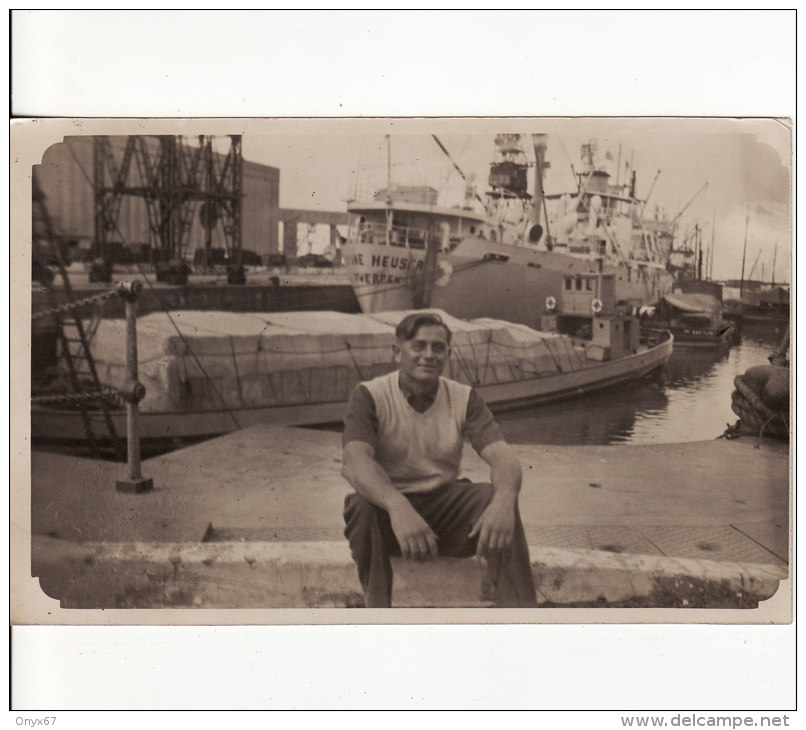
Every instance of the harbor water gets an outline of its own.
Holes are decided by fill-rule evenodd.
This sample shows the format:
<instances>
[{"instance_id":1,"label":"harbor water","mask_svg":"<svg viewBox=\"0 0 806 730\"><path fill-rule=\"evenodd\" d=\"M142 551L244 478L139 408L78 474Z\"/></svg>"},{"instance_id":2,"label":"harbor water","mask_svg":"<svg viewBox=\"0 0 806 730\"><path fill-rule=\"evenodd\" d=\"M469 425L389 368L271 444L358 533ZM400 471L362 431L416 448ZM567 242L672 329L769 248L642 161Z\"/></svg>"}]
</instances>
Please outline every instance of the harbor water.
<instances>
[{"instance_id":1,"label":"harbor water","mask_svg":"<svg viewBox=\"0 0 806 730\"><path fill-rule=\"evenodd\" d=\"M614 390L531 409L500 414L496 417L508 441L515 444L596 445L621 443L646 444L703 441L717 438L739 419L730 408L734 378L751 366L769 364L768 356L774 352L782 335L773 328L760 328L745 333L740 343L725 351L676 350L662 371L638 383Z\"/></svg>"}]
</instances>

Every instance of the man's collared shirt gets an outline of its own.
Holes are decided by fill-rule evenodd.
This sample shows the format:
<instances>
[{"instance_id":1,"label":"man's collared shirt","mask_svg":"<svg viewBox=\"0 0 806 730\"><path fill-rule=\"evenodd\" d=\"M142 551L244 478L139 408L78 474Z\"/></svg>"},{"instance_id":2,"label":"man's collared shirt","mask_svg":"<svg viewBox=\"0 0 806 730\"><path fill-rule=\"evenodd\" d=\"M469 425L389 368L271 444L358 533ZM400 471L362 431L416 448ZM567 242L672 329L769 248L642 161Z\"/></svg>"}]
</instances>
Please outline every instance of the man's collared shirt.
<instances>
[{"instance_id":1,"label":"man's collared shirt","mask_svg":"<svg viewBox=\"0 0 806 730\"><path fill-rule=\"evenodd\" d=\"M363 384L359 384L354 390L348 403L344 419L343 446L352 441L360 441L368 443L377 449L379 425L374 398ZM479 453L488 445L497 441L503 441L504 437L490 410L475 390L471 390L468 402L463 435L469 439L475 451ZM418 395L411 391L400 379L399 386L404 396L413 409L420 413L426 412L434 403L439 385L432 392Z\"/></svg>"}]
</instances>

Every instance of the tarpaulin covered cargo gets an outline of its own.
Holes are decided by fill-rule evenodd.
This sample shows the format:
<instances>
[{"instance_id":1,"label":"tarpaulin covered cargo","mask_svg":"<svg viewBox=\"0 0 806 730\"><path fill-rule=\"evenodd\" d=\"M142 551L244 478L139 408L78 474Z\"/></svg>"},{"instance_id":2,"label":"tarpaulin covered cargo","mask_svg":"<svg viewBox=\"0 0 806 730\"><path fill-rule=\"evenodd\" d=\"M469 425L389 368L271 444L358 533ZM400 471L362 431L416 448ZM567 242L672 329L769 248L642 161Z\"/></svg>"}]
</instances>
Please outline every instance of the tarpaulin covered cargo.
<instances>
[{"instance_id":1,"label":"tarpaulin covered cargo","mask_svg":"<svg viewBox=\"0 0 806 730\"><path fill-rule=\"evenodd\" d=\"M720 310L722 306L718 299L712 295L695 293L684 293L676 292L673 294L668 294L663 297L663 301L675 308L680 310L685 313L699 313L709 315Z\"/></svg>"},{"instance_id":2,"label":"tarpaulin covered cargo","mask_svg":"<svg viewBox=\"0 0 806 730\"><path fill-rule=\"evenodd\" d=\"M356 384L393 370L394 327L408 312L387 312L370 315L327 312L254 313L180 311L148 314L137 320L139 380L146 386L146 396L140 404L141 411L193 411L205 409L308 404L346 401ZM453 334L452 351L446 376L475 386L511 382L551 373L573 371L585 365L584 355L564 336L491 319L463 321L439 312ZM100 381L112 387L122 387L126 376L125 320L101 320L91 345Z\"/></svg>"}]
</instances>

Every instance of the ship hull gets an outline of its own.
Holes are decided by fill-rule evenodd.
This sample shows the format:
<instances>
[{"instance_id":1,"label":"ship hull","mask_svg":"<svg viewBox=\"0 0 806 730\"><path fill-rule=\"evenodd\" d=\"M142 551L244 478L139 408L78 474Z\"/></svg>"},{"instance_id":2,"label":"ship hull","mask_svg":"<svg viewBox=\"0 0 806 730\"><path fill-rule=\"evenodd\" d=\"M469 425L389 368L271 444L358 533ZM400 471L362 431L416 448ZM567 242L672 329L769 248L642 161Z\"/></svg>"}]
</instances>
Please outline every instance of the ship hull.
<instances>
[{"instance_id":1,"label":"ship hull","mask_svg":"<svg viewBox=\"0 0 806 730\"><path fill-rule=\"evenodd\" d=\"M667 329L674 334L676 349L729 349L732 345L736 336L735 328L729 324L717 330L713 331L696 330L671 327ZM651 334L656 334L665 331L663 327L659 328L648 327L643 330Z\"/></svg>"},{"instance_id":2,"label":"ship hull","mask_svg":"<svg viewBox=\"0 0 806 730\"><path fill-rule=\"evenodd\" d=\"M560 299L566 277L595 271L596 262L580 257L526 247L492 243L481 239L465 240L450 253L439 253L427 296L423 306L441 309L461 319L488 317L521 324L538 329L547 298ZM416 308L417 277L425 276L425 251L401 249L378 244L349 243L344 248L344 261L359 305L365 314ZM665 271L657 269L642 273L622 265L603 264L603 273L616 275L616 299L637 306L654 301L671 290L672 281Z\"/></svg>"}]
</instances>

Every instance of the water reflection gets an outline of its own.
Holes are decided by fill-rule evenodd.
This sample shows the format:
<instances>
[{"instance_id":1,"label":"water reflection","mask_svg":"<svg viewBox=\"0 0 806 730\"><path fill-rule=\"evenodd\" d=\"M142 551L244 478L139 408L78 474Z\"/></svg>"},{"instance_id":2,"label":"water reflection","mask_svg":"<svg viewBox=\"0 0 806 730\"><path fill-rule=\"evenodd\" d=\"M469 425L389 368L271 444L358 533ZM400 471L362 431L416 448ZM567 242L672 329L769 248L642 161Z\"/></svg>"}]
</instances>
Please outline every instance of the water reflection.
<instances>
[{"instance_id":1,"label":"water reflection","mask_svg":"<svg viewBox=\"0 0 806 730\"><path fill-rule=\"evenodd\" d=\"M703 378L713 374L718 364L727 360L730 355L730 350L675 350L669 360L662 375L663 380L667 385L676 387L695 384Z\"/></svg>"},{"instance_id":2,"label":"water reflection","mask_svg":"<svg viewBox=\"0 0 806 730\"><path fill-rule=\"evenodd\" d=\"M601 444L624 443L640 444L697 441L717 438L737 417L730 408L734 378L753 365L768 364L767 358L778 343L776 332L746 334L741 343L726 351L676 350L663 371L652 379L618 390L527 410L497 415L497 419L510 443L565 444Z\"/></svg>"},{"instance_id":3,"label":"water reflection","mask_svg":"<svg viewBox=\"0 0 806 730\"><path fill-rule=\"evenodd\" d=\"M632 386L535 408L497 415L497 419L507 440L512 443L571 444L603 444L628 441L635 427L636 419L645 413L662 413L669 403L661 378L653 378Z\"/></svg>"}]
</instances>

